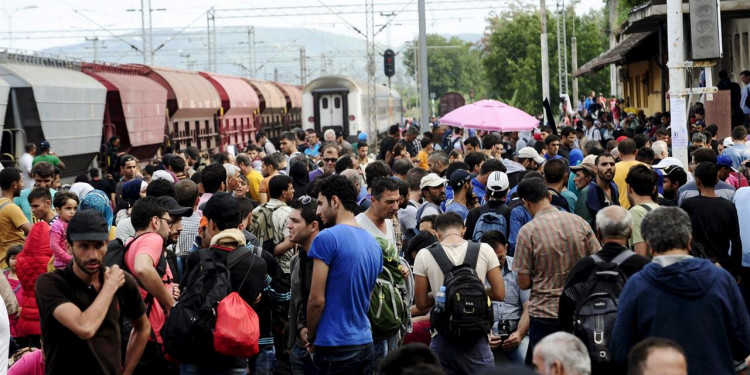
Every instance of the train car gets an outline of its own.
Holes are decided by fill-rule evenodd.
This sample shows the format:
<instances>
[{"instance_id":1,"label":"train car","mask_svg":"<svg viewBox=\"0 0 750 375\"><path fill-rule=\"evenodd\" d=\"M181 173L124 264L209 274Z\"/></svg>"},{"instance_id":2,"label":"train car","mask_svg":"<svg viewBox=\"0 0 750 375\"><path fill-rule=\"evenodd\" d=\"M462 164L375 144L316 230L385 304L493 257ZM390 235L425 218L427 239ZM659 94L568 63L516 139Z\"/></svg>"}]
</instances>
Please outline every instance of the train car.
<instances>
[{"instance_id":1,"label":"train car","mask_svg":"<svg viewBox=\"0 0 750 375\"><path fill-rule=\"evenodd\" d=\"M394 90L390 90L385 86L377 85L375 97L376 107L374 124L369 124L367 110L371 99L368 95L368 86L366 82L343 76L325 76L314 79L304 89L302 97L302 116L305 129L313 129L319 133L332 129L342 131L348 141L355 142L360 132L365 132L374 140L380 135L385 134L389 126L401 121L403 112L400 95Z\"/></svg>"},{"instance_id":2,"label":"train car","mask_svg":"<svg viewBox=\"0 0 750 375\"><path fill-rule=\"evenodd\" d=\"M5 120L5 116L7 109L8 99L9 101L10 85L6 81L0 78L0 130L4 131ZM13 166L13 161L16 157L14 154L10 153L9 154L0 156L0 160L3 162L3 166Z\"/></svg>"},{"instance_id":3,"label":"train car","mask_svg":"<svg viewBox=\"0 0 750 375\"><path fill-rule=\"evenodd\" d=\"M245 79L255 91L260 100L259 111L260 116L256 116L256 126L265 131L270 138L278 138L283 131L291 129L284 122L284 115L287 109L287 103L284 93L273 83L269 81L264 81Z\"/></svg>"},{"instance_id":4,"label":"train car","mask_svg":"<svg viewBox=\"0 0 750 375\"><path fill-rule=\"evenodd\" d=\"M244 150L245 146L255 141L256 128L254 119L260 104L259 97L253 88L242 78L212 73L201 72L200 74L210 82L220 95L222 105L218 120L222 151L232 144Z\"/></svg>"},{"instance_id":5,"label":"train car","mask_svg":"<svg viewBox=\"0 0 750 375\"><path fill-rule=\"evenodd\" d=\"M38 145L43 139L49 141L53 150L68 167L62 171L62 177L74 176L88 171L99 152L102 135L102 123L107 93L107 89L95 79L81 72L80 63L50 58L3 53L0 57L0 80L9 83L9 97L6 95L7 108L5 112L1 147L2 153L18 158L24 151L23 145L29 141Z\"/></svg>"},{"instance_id":6,"label":"train car","mask_svg":"<svg viewBox=\"0 0 750 375\"><path fill-rule=\"evenodd\" d=\"M83 63L82 71L95 79L107 88L106 104L104 114L102 144L107 142L111 136L116 135L120 136L121 143L120 150L133 155L142 160L146 160L153 157L162 143L167 115L166 110L167 90L156 82L138 74L140 69L87 63Z\"/></svg>"},{"instance_id":7,"label":"train car","mask_svg":"<svg viewBox=\"0 0 750 375\"><path fill-rule=\"evenodd\" d=\"M219 94L211 83L197 72L134 64L129 66L138 67L140 74L158 83L167 90L167 100L166 107L168 111L169 123L165 130L171 137L175 151L190 146L194 146L203 151L217 151L220 146L219 133L216 121L216 117L221 108L221 99Z\"/></svg>"},{"instance_id":8,"label":"train car","mask_svg":"<svg viewBox=\"0 0 750 375\"><path fill-rule=\"evenodd\" d=\"M444 94L440 97L439 104L439 116L441 117L457 108L464 106L466 103L464 97L460 93L454 92L449 92Z\"/></svg>"},{"instance_id":9,"label":"train car","mask_svg":"<svg viewBox=\"0 0 750 375\"><path fill-rule=\"evenodd\" d=\"M302 92L299 88L293 85L275 82L274 84L281 90L285 97L286 103L286 112L284 115L284 122L286 127L290 129L297 127L301 127L301 114Z\"/></svg>"}]
</instances>

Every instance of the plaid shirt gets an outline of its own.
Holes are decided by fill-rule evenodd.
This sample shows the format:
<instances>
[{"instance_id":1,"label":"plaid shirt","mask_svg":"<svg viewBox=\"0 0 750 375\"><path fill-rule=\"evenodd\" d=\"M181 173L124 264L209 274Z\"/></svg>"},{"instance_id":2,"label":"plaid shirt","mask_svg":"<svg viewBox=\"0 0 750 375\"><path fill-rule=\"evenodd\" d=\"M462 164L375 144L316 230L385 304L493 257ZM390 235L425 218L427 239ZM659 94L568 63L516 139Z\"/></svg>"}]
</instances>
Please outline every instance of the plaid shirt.
<instances>
[{"instance_id":1,"label":"plaid shirt","mask_svg":"<svg viewBox=\"0 0 750 375\"><path fill-rule=\"evenodd\" d=\"M582 258L599 251L601 247L590 226L586 221L577 215L561 211L552 206L537 213L533 220L524 225L519 232L515 250L513 270L521 274L530 275L532 281L529 312L530 316L537 318L558 318L559 299L564 287L566 279L576 263Z\"/></svg>"},{"instance_id":2,"label":"plaid shirt","mask_svg":"<svg viewBox=\"0 0 750 375\"><path fill-rule=\"evenodd\" d=\"M175 252L176 254L189 253L193 245L193 242L198 235L199 225L200 227L201 213L195 209L190 217L182 217L182 223L183 229L178 238L177 248Z\"/></svg>"}]
</instances>

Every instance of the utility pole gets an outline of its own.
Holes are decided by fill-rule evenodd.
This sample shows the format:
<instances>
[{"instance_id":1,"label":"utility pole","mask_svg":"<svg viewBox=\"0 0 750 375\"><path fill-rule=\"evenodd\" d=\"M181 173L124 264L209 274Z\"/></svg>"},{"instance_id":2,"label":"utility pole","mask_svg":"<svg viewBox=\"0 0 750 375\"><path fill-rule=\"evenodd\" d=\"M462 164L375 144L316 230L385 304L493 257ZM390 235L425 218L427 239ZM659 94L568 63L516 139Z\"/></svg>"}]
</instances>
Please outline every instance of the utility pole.
<instances>
[{"instance_id":1,"label":"utility pole","mask_svg":"<svg viewBox=\"0 0 750 375\"><path fill-rule=\"evenodd\" d=\"M274 70L274 82L278 82L279 81L278 76L278 68L275 67Z\"/></svg>"},{"instance_id":2,"label":"utility pole","mask_svg":"<svg viewBox=\"0 0 750 375\"><path fill-rule=\"evenodd\" d=\"M305 47L301 45L300 50L300 83L302 86L306 85L307 68L306 67L306 54Z\"/></svg>"},{"instance_id":3,"label":"utility pole","mask_svg":"<svg viewBox=\"0 0 750 375\"><path fill-rule=\"evenodd\" d=\"M685 65L686 67L684 44L684 26L681 0L667 0L667 21L668 59L667 66L669 70L669 79L670 111L673 115L671 124L673 156L688 166L687 143L688 139L687 130L685 95L686 88L685 75Z\"/></svg>"},{"instance_id":4,"label":"utility pole","mask_svg":"<svg viewBox=\"0 0 750 375\"><path fill-rule=\"evenodd\" d=\"M249 60L248 64L250 69L249 74L250 78L254 77L256 73L256 52L255 31L254 26L250 26L248 29L248 38L247 45L248 43Z\"/></svg>"},{"instance_id":5,"label":"utility pole","mask_svg":"<svg viewBox=\"0 0 750 375\"><path fill-rule=\"evenodd\" d=\"M85 40L88 41L92 42L93 46L93 59L94 63L96 63L98 59L99 39L98 37L85 37Z\"/></svg>"},{"instance_id":6,"label":"utility pole","mask_svg":"<svg viewBox=\"0 0 750 375\"><path fill-rule=\"evenodd\" d=\"M151 0L148 0L148 13L149 35L149 44L148 49L150 56L150 64L154 66L154 61L155 49L153 43L153 34L152 19L152 15L154 11L166 11L166 9L164 8L153 9L151 6ZM142 10L143 12L143 7Z\"/></svg>"},{"instance_id":7,"label":"utility pole","mask_svg":"<svg viewBox=\"0 0 750 375\"><path fill-rule=\"evenodd\" d=\"M206 12L207 18L207 35L208 57L208 69L212 72L216 72L217 70L216 52L217 48L216 42L215 17L215 12L213 8L211 8Z\"/></svg>"},{"instance_id":8,"label":"utility pole","mask_svg":"<svg viewBox=\"0 0 750 375\"><path fill-rule=\"evenodd\" d=\"M391 29L390 24L391 18L396 16L398 14L392 11L387 13L380 11L380 16L386 17L387 37L387 46L385 47L390 48L391 46Z\"/></svg>"},{"instance_id":9,"label":"utility pole","mask_svg":"<svg viewBox=\"0 0 750 375\"><path fill-rule=\"evenodd\" d=\"M540 10L541 32L541 54L542 84L543 96L542 100L550 98L549 67L549 58L547 34L546 8L546 4L545 0L540 0ZM542 111L544 114L546 120L549 121L546 117L547 116L546 111Z\"/></svg>"},{"instance_id":10,"label":"utility pole","mask_svg":"<svg viewBox=\"0 0 750 375\"><path fill-rule=\"evenodd\" d=\"M368 95L367 120L365 126L371 139L377 140L376 93L376 80L375 45L374 0L366 0L366 28L367 50Z\"/></svg>"},{"instance_id":11,"label":"utility pole","mask_svg":"<svg viewBox=\"0 0 750 375\"><path fill-rule=\"evenodd\" d=\"M419 26L419 62L420 80L419 84L420 88L420 108L421 116L420 123L423 131L427 131L430 130L428 125L429 117L429 87L427 63L426 21L426 11L425 0L418 0Z\"/></svg>"},{"instance_id":12,"label":"utility pole","mask_svg":"<svg viewBox=\"0 0 750 375\"><path fill-rule=\"evenodd\" d=\"M575 36L571 37L571 57L572 71L574 72L578 70L577 51L577 40ZM570 109L577 111L579 98L578 91L578 79L574 76L572 79L572 96L571 105L575 107Z\"/></svg>"},{"instance_id":13,"label":"utility pole","mask_svg":"<svg viewBox=\"0 0 750 375\"><path fill-rule=\"evenodd\" d=\"M607 0L609 7L609 31L610 49L614 48L616 44L615 34L615 30L617 19L617 12L618 0ZM614 64L610 64L610 95L617 96L617 83L618 81L617 68Z\"/></svg>"}]
</instances>

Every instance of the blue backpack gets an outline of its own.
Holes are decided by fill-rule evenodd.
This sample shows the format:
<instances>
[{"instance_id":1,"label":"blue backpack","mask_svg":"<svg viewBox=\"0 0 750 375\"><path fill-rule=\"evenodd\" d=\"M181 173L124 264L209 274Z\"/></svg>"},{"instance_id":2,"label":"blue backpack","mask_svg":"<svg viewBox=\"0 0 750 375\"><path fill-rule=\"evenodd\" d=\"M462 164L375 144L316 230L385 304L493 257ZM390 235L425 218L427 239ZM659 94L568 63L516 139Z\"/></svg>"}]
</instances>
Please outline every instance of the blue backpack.
<instances>
[{"instance_id":1,"label":"blue backpack","mask_svg":"<svg viewBox=\"0 0 750 375\"><path fill-rule=\"evenodd\" d=\"M472 241L480 241L483 234L488 231L495 230L499 231L507 237L508 229L507 221L504 215L496 212L491 211L489 205L486 204L480 207L480 216L476 223L472 236Z\"/></svg>"}]
</instances>

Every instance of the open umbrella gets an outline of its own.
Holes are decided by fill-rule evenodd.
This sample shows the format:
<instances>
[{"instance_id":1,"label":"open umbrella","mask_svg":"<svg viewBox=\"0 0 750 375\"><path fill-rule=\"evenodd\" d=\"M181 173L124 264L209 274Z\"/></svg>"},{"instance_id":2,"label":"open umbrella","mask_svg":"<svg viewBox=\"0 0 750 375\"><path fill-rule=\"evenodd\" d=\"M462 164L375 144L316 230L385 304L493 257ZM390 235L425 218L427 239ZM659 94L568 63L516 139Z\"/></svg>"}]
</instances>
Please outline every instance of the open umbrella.
<instances>
[{"instance_id":1,"label":"open umbrella","mask_svg":"<svg viewBox=\"0 0 750 375\"><path fill-rule=\"evenodd\" d=\"M516 108L495 100L482 100L458 108L448 113L440 119L440 123L463 128L504 132L531 130L538 126L539 122L536 118Z\"/></svg>"}]
</instances>

